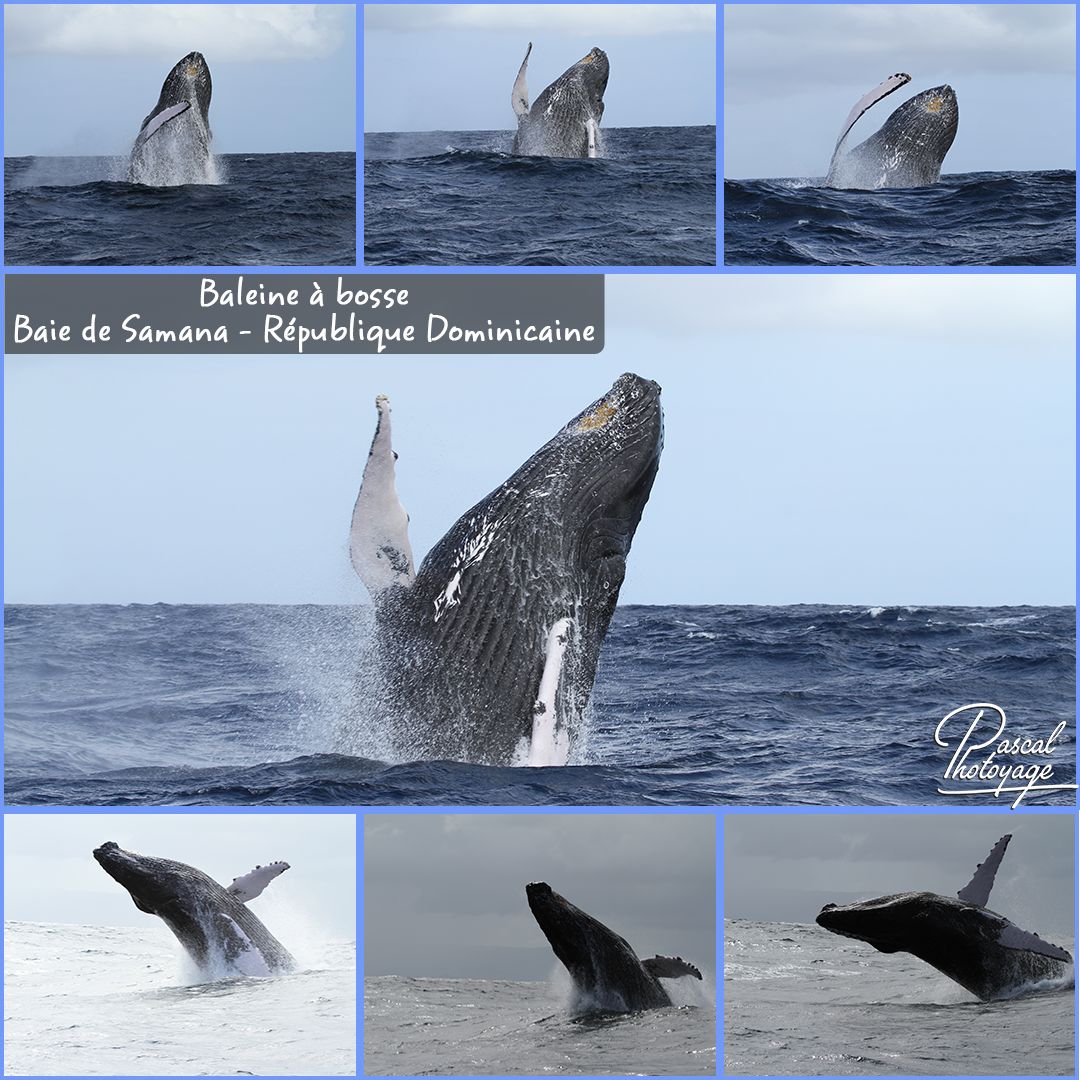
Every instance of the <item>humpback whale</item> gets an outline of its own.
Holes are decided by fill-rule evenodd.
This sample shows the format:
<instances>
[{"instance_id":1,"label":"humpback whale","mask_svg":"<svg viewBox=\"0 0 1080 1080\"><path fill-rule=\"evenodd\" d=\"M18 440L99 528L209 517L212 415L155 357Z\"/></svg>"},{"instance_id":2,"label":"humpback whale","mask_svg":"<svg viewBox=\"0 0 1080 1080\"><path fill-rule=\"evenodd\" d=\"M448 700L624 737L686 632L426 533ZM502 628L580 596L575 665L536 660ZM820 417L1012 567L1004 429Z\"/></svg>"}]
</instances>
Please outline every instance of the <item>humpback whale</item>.
<instances>
[{"instance_id":1,"label":"humpback whale","mask_svg":"<svg viewBox=\"0 0 1080 1080\"><path fill-rule=\"evenodd\" d=\"M605 53L596 47L561 75L542 92L530 108L526 72L532 46L530 42L514 83L511 100L518 124L512 147L512 154L575 158L597 157L599 152L599 126L604 110L603 98L609 75L609 63Z\"/></svg>"},{"instance_id":2,"label":"humpback whale","mask_svg":"<svg viewBox=\"0 0 1080 1080\"><path fill-rule=\"evenodd\" d=\"M276 940L246 904L263 892L269 882L290 867L284 861L257 867L225 887L194 867L175 861L127 852L112 841L92 851L95 859L109 875L127 890L138 910L160 917L203 971L218 975L223 970L240 975L267 975L288 972L296 966L289 952Z\"/></svg>"},{"instance_id":3,"label":"humpback whale","mask_svg":"<svg viewBox=\"0 0 1080 1080\"><path fill-rule=\"evenodd\" d=\"M958 106L956 96L951 87L944 85L925 91L906 101L893 112L880 130L850 151L843 152L847 137L858 119L877 102L910 82L912 76L897 72L858 100L848 115L834 149L825 183L828 187L856 189L905 188L929 185L939 181L943 159L954 141L958 122Z\"/></svg>"},{"instance_id":4,"label":"humpback whale","mask_svg":"<svg viewBox=\"0 0 1080 1080\"><path fill-rule=\"evenodd\" d=\"M208 118L212 89L209 69L201 52L191 52L176 63L165 79L157 103L143 121L131 153L128 178L130 182L158 186L212 182L210 150L211 133Z\"/></svg>"},{"instance_id":5,"label":"humpback whale","mask_svg":"<svg viewBox=\"0 0 1080 1080\"><path fill-rule=\"evenodd\" d=\"M526 885L527 900L533 915L557 957L569 971L579 998L600 1011L631 1012L672 1005L671 999L659 979L687 976L702 979L700 970L678 957L657 956L641 961L627 942L613 931L553 891L548 883L540 882Z\"/></svg>"},{"instance_id":6,"label":"humpback whale","mask_svg":"<svg viewBox=\"0 0 1080 1080\"><path fill-rule=\"evenodd\" d=\"M996 874L1012 835L1008 833L996 843L969 883L953 898L926 892L908 892L840 906L828 903L818 915L816 923L832 932L866 942L882 953L908 952L925 961L984 1001L1009 996L1027 984L1060 979L1071 971L1073 960L1068 952L1019 927L986 907Z\"/></svg>"},{"instance_id":7,"label":"humpback whale","mask_svg":"<svg viewBox=\"0 0 1080 1080\"><path fill-rule=\"evenodd\" d=\"M414 570L407 516L396 495L389 400L377 398L378 423L351 520L350 551L353 566L371 593L375 606L377 695L395 719L395 753L415 756L419 744L425 756L489 764L565 765L591 694L600 650L623 581L630 547L657 470L663 437L659 385L635 375L625 373L604 396L576 416L503 483L464 514Z\"/></svg>"}]
</instances>

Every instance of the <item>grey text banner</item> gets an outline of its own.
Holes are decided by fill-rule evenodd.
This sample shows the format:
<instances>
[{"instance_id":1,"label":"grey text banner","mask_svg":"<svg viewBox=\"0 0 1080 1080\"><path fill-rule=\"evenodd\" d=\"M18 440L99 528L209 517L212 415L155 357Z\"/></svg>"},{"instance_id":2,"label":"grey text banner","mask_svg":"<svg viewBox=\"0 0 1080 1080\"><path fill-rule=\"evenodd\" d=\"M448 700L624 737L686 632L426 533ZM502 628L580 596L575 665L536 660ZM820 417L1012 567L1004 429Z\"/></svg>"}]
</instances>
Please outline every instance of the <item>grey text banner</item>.
<instances>
[{"instance_id":1,"label":"grey text banner","mask_svg":"<svg viewBox=\"0 0 1080 1080\"><path fill-rule=\"evenodd\" d=\"M165 354L218 353L305 354L554 354L599 353L604 346L604 280L602 275L512 275L148 274L7 274L5 281L5 351L10 354Z\"/></svg>"}]
</instances>

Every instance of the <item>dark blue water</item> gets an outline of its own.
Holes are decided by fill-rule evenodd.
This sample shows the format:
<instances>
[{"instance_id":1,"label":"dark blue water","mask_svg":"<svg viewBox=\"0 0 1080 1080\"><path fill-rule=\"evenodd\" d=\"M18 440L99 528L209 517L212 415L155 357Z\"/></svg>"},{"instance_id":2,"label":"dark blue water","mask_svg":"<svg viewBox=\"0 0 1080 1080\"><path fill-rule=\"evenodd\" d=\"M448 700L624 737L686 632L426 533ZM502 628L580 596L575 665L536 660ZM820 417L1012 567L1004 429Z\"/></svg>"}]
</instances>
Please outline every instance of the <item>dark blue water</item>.
<instances>
[{"instance_id":1,"label":"dark blue water","mask_svg":"<svg viewBox=\"0 0 1080 1080\"><path fill-rule=\"evenodd\" d=\"M816 186L820 181L794 180L724 181L724 261L726 265L945 265L949 266L1074 265L1076 261L1076 171L1057 170L1036 172L985 172L945 176L936 185L906 190L844 191Z\"/></svg>"},{"instance_id":2,"label":"dark blue water","mask_svg":"<svg viewBox=\"0 0 1080 1080\"><path fill-rule=\"evenodd\" d=\"M357 668L370 621L367 607L158 606L7 606L6 610L6 791L8 803L107 804L902 804L946 804L935 792L948 754L933 743L934 728L947 711L972 702L992 702L1005 708L1014 735L1046 736L1061 719L1070 719L1069 730L1053 759L1056 783L1074 783L1075 609L1069 608L622 607L617 610L604 649L588 727L568 767L537 769L487 767L446 761L388 760L382 749L393 721L367 693ZM1003 805L983 795L948 805ZM1072 794L1043 795L1043 803L1072 804Z\"/></svg>"},{"instance_id":3,"label":"dark blue water","mask_svg":"<svg viewBox=\"0 0 1080 1080\"><path fill-rule=\"evenodd\" d=\"M222 183L153 187L126 183L126 158L5 158L4 259L7 265L354 265L356 260L356 200L355 153L220 155L215 158Z\"/></svg>"},{"instance_id":4,"label":"dark blue water","mask_svg":"<svg viewBox=\"0 0 1080 1080\"><path fill-rule=\"evenodd\" d=\"M582 160L511 156L512 132L371 133L365 136L364 197L364 263L375 265L713 266L716 258L716 127L607 128L602 131L603 158Z\"/></svg>"}]
</instances>

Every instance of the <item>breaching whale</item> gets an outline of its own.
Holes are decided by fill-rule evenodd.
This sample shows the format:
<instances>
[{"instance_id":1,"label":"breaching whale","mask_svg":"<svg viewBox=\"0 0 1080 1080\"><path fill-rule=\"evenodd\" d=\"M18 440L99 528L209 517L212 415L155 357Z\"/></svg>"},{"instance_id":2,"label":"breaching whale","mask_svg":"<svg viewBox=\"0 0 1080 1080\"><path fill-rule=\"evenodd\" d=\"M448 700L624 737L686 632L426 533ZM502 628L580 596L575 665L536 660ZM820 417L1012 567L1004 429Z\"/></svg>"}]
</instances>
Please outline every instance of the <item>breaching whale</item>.
<instances>
[{"instance_id":1,"label":"breaching whale","mask_svg":"<svg viewBox=\"0 0 1080 1080\"><path fill-rule=\"evenodd\" d=\"M225 887L194 867L175 861L127 852L112 841L92 851L95 859L109 875L128 891L137 909L161 918L201 969L217 976L224 972L246 975L267 975L288 972L295 967L294 959L247 906L247 902L260 895L270 881L290 867L284 861L257 867Z\"/></svg>"},{"instance_id":2,"label":"breaching whale","mask_svg":"<svg viewBox=\"0 0 1080 1080\"><path fill-rule=\"evenodd\" d=\"M526 72L532 46L530 42L513 86L511 102L518 124L511 153L523 155L576 158L596 157L599 153L599 127L604 109L603 97L609 77L609 62L606 54L597 46L561 75L542 92L530 108Z\"/></svg>"},{"instance_id":3,"label":"breaching whale","mask_svg":"<svg viewBox=\"0 0 1080 1080\"><path fill-rule=\"evenodd\" d=\"M600 649L623 582L630 547L657 470L663 438L659 385L627 373L600 399L575 417L503 483L463 515L415 570L408 535L408 518L397 497L388 399L377 398L378 422L353 514L350 538L351 562L374 599L376 624L375 663L379 681L378 696L395 720L394 753L488 764L565 765L590 697Z\"/></svg>"},{"instance_id":4,"label":"breaching whale","mask_svg":"<svg viewBox=\"0 0 1080 1080\"><path fill-rule=\"evenodd\" d=\"M558 958L570 973L580 1004L587 1004L598 1011L631 1012L672 1005L672 1000L658 979L687 976L702 979L700 970L678 957L657 956L641 961L631 947L622 937L553 891L546 882L527 884L526 893L530 910Z\"/></svg>"},{"instance_id":5,"label":"breaching whale","mask_svg":"<svg viewBox=\"0 0 1080 1080\"><path fill-rule=\"evenodd\" d=\"M210 152L211 133L208 118L212 89L209 69L201 52L191 52L176 63L165 79L157 103L143 121L131 153L128 178L130 182L158 186L213 182Z\"/></svg>"},{"instance_id":6,"label":"breaching whale","mask_svg":"<svg viewBox=\"0 0 1080 1080\"><path fill-rule=\"evenodd\" d=\"M951 87L944 85L925 91L906 101L892 113L880 130L850 151L843 152L847 136L859 118L878 101L910 82L912 76L898 72L889 77L859 100L848 115L834 149L825 183L828 187L854 189L904 188L929 185L939 181L943 160L955 138L958 121L957 97Z\"/></svg>"},{"instance_id":7,"label":"breaching whale","mask_svg":"<svg viewBox=\"0 0 1080 1080\"><path fill-rule=\"evenodd\" d=\"M954 898L926 892L908 892L840 906L827 904L818 915L816 923L832 932L866 942L882 953L908 952L925 961L984 1001L1009 996L1027 984L1060 979L1069 974L1073 962L1070 953L1017 926L986 907L995 876L1012 835L1007 833L997 843L966 886Z\"/></svg>"}]
</instances>

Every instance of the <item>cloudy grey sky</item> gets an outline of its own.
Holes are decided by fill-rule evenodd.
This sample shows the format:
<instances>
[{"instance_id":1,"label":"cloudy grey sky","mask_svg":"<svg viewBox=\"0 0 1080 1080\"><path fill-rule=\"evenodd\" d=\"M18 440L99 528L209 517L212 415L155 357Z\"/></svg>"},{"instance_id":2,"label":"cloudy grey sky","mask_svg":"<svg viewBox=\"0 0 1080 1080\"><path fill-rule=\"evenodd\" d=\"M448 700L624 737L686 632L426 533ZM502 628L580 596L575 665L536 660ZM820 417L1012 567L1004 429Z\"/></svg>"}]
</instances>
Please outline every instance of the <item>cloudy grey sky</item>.
<instances>
[{"instance_id":1,"label":"cloudy grey sky","mask_svg":"<svg viewBox=\"0 0 1080 1080\"><path fill-rule=\"evenodd\" d=\"M252 903L252 909L283 942L303 936L325 939L356 940L356 862L355 817L342 814L85 814L6 814L4 820L4 914L10 920L120 926L148 926L153 917L137 910L126 891L105 873L92 857L93 849L110 840L129 850L189 863L225 885L260 864L282 859L291 866Z\"/></svg>"},{"instance_id":2,"label":"cloudy grey sky","mask_svg":"<svg viewBox=\"0 0 1080 1080\"><path fill-rule=\"evenodd\" d=\"M365 6L364 130L369 131L481 130L513 129L516 124L510 103L511 90L528 42L534 43L527 73L531 100L594 45L608 53L611 74L605 96L605 127L699 125L715 123L716 82L715 9L712 5L648 4L470 4L466 5L378 4Z\"/></svg>"},{"instance_id":3,"label":"cloudy grey sky","mask_svg":"<svg viewBox=\"0 0 1080 1080\"><path fill-rule=\"evenodd\" d=\"M845 903L903 891L928 891L951 896L966 885L995 842L1006 833L1014 834L995 881L988 906L1029 930L1071 941L1074 927L1075 899L1076 818L1072 815L968 814L840 814L729 815L724 824L724 918L812 923L824 903Z\"/></svg>"},{"instance_id":4,"label":"cloudy grey sky","mask_svg":"<svg viewBox=\"0 0 1080 1080\"><path fill-rule=\"evenodd\" d=\"M364 829L365 975L395 974L422 977L547 980L559 964L526 904L525 884L539 879L625 938L641 958L656 954L679 955L699 966L710 982L715 968L715 823L711 814L562 814L366 815Z\"/></svg>"},{"instance_id":5,"label":"cloudy grey sky","mask_svg":"<svg viewBox=\"0 0 1080 1080\"><path fill-rule=\"evenodd\" d=\"M823 177L845 116L859 97L893 72L908 72L914 81L874 107L859 121L850 138L852 147L876 131L898 105L918 92L948 82L959 100L959 132L943 166L946 173L991 170L1075 169L1075 7L1071 4L879 4L841 5L729 4L724 7L725 177Z\"/></svg>"},{"instance_id":6,"label":"cloudy grey sky","mask_svg":"<svg viewBox=\"0 0 1080 1080\"><path fill-rule=\"evenodd\" d=\"M5 6L5 155L114 155L128 152L143 120L157 100L163 81L174 63L190 51L202 51L212 72L213 90L210 119L218 153L354 150L356 144L356 14L353 5L174 4L9 4Z\"/></svg>"},{"instance_id":7,"label":"cloudy grey sky","mask_svg":"<svg viewBox=\"0 0 1080 1080\"><path fill-rule=\"evenodd\" d=\"M1059 276L860 275L625 276L607 280L607 347L600 356L520 358L370 357L7 357L5 365L5 577L7 602L366 602L366 592L347 562L347 529L374 427L376 393L393 399L398 485L418 559L470 508L627 369L655 379L663 386L666 449L628 563L623 603L1072 604L1074 595L1073 279Z\"/></svg>"}]
</instances>

